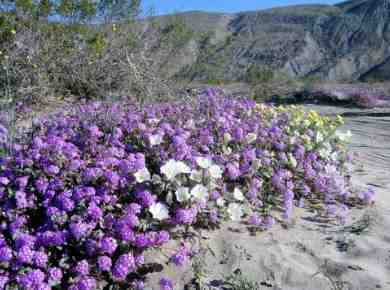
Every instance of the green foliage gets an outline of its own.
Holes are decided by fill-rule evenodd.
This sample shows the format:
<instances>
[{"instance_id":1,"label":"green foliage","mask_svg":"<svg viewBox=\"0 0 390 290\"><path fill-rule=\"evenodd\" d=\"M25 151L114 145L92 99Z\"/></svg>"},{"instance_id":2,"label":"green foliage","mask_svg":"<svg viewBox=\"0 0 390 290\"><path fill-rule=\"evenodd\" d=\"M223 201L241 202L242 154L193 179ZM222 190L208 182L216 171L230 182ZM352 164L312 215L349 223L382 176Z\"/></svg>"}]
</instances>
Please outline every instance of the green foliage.
<instances>
[{"instance_id":1,"label":"green foliage","mask_svg":"<svg viewBox=\"0 0 390 290\"><path fill-rule=\"evenodd\" d=\"M80 0L79 7L80 14L80 18L83 20L88 20L95 16L97 12L97 7L95 2L91 0Z\"/></svg>"},{"instance_id":2,"label":"green foliage","mask_svg":"<svg viewBox=\"0 0 390 290\"><path fill-rule=\"evenodd\" d=\"M16 0L15 3L17 11L27 13L31 13L33 11L34 5L33 1L31 0Z\"/></svg>"},{"instance_id":3,"label":"green foliage","mask_svg":"<svg viewBox=\"0 0 390 290\"><path fill-rule=\"evenodd\" d=\"M194 34L193 30L191 30L185 22L183 18L177 15L173 15L168 17L168 21L163 30L164 37L163 40L163 44L169 46L179 47L185 44L193 38Z\"/></svg>"},{"instance_id":4,"label":"green foliage","mask_svg":"<svg viewBox=\"0 0 390 290\"><path fill-rule=\"evenodd\" d=\"M17 0L16 6L14 1L2 1L7 7L0 14L0 98L4 97L5 92L11 92L16 99L24 99L28 97L33 102L45 102L46 97L65 97L69 95L86 98L103 98L114 94L155 97L167 96L170 92L169 80L161 76L160 70L166 63L167 55L173 55L177 48L185 43L191 36L190 30L178 17L169 21L166 31L162 31L162 26L156 26L157 21L146 20L138 21L141 10L141 0ZM152 57L157 49L161 55L157 60ZM62 21L51 21L50 16L54 16ZM8 69L6 79L4 71L5 62ZM155 93L158 85L160 94ZM104 20L98 24L96 20Z\"/></svg>"},{"instance_id":5,"label":"green foliage","mask_svg":"<svg viewBox=\"0 0 390 290\"><path fill-rule=\"evenodd\" d=\"M244 277L241 271L242 270L237 269L234 273L225 278L224 289L229 290L260 290L260 285L257 283L249 281L246 277Z\"/></svg>"},{"instance_id":6,"label":"green foliage","mask_svg":"<svg viewBox=\"0 0 390 290\"><path fill-rule=\"evenodd\" d=\"M96 32L93 36L92 38L88 39L87 43L92 52L98 55L102 54L102 53L106 46L106 41L104 36L103 33L99 32Z\"/></svg>"},{"instance_id":7,"label":"green foliage","mask_svg":"<svg viewBox=\"0 0 390 290\"><path fill-rule=\"evenodd\" d=\"M11 15L7 14L2 14L4 15L0 15L0 43L4 44L5 44L13 40L16 30L15 24L11 21L12 17ZM1 48L1 44L0 45L0 50Z\"/></svg>"},{"instance_id":8,"label":"green foliage","mask_svg":"<svg viewBox=\"0 0 390 290\"><path fill-rule=\"evenodd\" d=\"M259 83L265 83L269 82L274 79L274 72L271 70L257 66L258 65L251 65L248 69L246 74L245 79L248 83L254 84Z\"/></svg>"},{"instance_id":9,"label":"green foliage","mask_svg":"<svg viewBox=\"0 0 390 290\"><path fill-rule=\"evenodd\" d=\"M51 0L41 0L38 5L38 9L37 14L38 12L38 17L46 18L51 14L52 4L50 1Z\"/></svg>"},{"instance_id":10,"label":"green foliage","mask_svg":"<svg viewBox=\"0 0 390 290\"><path fill-rule=\"evenodd\" d=\"M60 0L60 2L59 6L57 10L58 14L66 18L69 17L70 17L75 13L76 7L76 2L73 0Z\"/></svg>"}]
</instances>

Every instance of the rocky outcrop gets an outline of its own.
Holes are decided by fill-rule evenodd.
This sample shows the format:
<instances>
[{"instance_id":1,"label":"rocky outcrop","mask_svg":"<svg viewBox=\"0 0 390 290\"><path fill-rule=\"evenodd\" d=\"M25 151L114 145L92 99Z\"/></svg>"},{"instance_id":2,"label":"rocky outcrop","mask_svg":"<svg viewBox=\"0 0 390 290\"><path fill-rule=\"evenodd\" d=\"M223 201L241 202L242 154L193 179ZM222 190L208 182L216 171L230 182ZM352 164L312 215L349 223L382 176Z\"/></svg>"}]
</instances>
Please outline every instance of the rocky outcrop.
<instances>
[{"instance_id":1,"label":"rocky outcrop","mask_svg":"<svg viewBox=\"0 0 390 290\"><path fill-rule=\"evenodd\" d=\"M249 69L254 67L260 71L269 69L287 74L294 77L317 76L324 79L342 81L349 80L386 79L390 78L390 39L390 0L354 0L344 2L334 6L326 5L306 5L277 8L267 10L232 14L224 14L197 12L183 12L182 16L192 29L197 32L211 32L207 43L192 46L197 48L197 57L183 63L177 71L183 76L198 80L207 79L241 80L245 78Z\"/></svg>"}]
</instances>

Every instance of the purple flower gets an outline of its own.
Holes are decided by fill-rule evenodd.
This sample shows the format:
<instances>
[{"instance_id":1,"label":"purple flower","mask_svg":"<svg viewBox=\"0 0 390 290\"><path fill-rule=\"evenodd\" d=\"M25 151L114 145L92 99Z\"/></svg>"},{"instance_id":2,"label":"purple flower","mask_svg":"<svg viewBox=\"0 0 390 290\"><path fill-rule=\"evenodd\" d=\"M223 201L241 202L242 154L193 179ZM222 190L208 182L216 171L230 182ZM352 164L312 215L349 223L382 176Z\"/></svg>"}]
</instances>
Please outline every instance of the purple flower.
<instances>
[{"instance_id":1,"label":"purple flower","mask_svg":"<svg viewBox=\"0 0 390 290\"><path fill-rule=\"evenodd\" d=\"M209 218L211 223L216 224L219 222L219 218L218 211L216 209L212 209L209 214Z\"/></svg>"},{"instance_id":2,"label":"purple flower","mask_svg":"<svg viewBox=\"0 0 390 290\"><path fill-rule=\"evenodd\" d=\"M371 185L367 190L363 191L360 195L360 199L365 203L368 204L372 204L374 202L375 198L375 191L373 187Z\"/></svg>"},{"instance_id":3,"label":"purple flower","mask_svg":"<svg viewBox=\"0 0 390 290\"><path fill-rule=\"evenodd\" d=\"M89 265L87 261L88 260L81 260L83 261L79 261L76 265L74 272L82 276L85 276L89 274Z\"/></svg>"},{"instance_id":4,"label":"purple flower","mask_svg":"<svg viewBox=\"0 0 390 290\"><path fill-rule=\"evenodd\" d=\"M173 285L172 281L166 278L161 278L159 283L160 287L160 290L173 290Z\"/></svg>"},{"instance_id":5,"label":"purple flower","mask_svg":"<svg viewBox=\"0 0 390 290\"><path fill-rule=\"evenodd\" d=\"M100 256L97 261L98 267L101 271L108 271L110 270L112 265L112 261L110 257L106 256Z\"/></svg>"},{"instance_id":6,"label":"purple flower","mask_svg":"<svg viewBox=\"0 0 390 290\"><path fill-rule=\"evenodd\" d=\"M5 275L0 275L0 290L6 289L5 288L9 280L9 277Z\"/></svg>"},{"instance_id":7,"label":"purple flower","mask_svg":"<svg viewBox=\"0 0 390 290\"><path fill-rule=\"evenodd\" d=\"M9 184L10 182L10 180L6 177L0 177L0 184L5 185L5 186Z\"/></svg>"},{"instance_id":8,"label":"purple flower","mask_svg":"<svg viewBox=\"0 0 390 290\"><path fill-rule=\"evenodd\" d=\"M234 180L238 178L240 175L240 171L238 167L234 164L232 163L228 163L226 167L227 173L230 179Z\"/></svg>"},{"instance_id":9,"label":"purple flower","mask_svg":"<svg viewBox=\"0 0 390 290\"><path fill-rule=\"evenodd\" d=\"M276 223L275 219L271 216L267 216L267 218L266 216L263 222L263 226L267 229L268 229L272 228L275 224Z\"/></svg>"},{"instance_id":10,"label":"purple flower","mask_svg":"<svg viewBox=\"0 0 390 290\"><path fill-rule=\"evenodd\" d=\"M155 245L157 246L162 245L168 242L170 238L170 236L168 232L166 231L160 231L159 233L158 231L155 241Z\"/></svg>"},{"instance_id":11,"label":"purple flower","mask_svg":"<svg viewBox=\"0 0 390 290\"><path fill-rule=\"evenodd\" d=\"M145 248L149 246L150 245L150 241L147 235L143 234L137 234L135 238L135 239L134 243L136 247L141 248Z\"/></svg>"},{"instance_id":12,"label":"purple flower","mask_svg":"<svg viewBox=\"0 0 390 290\"><path fill-rule=\"evenodd\" d=\"M171 256L170 261L177 266L183 266L186 261L188 260L190 252L189 251L186 246L182 246L175 254Z\"/></svg>"},{"instance_id":13,"label":"purple flower","mask_svg":"<svg viewBox=\"0 0 390 290\"><path fill-rule=\"evenodd\" d=\"M250 225L255 226L260 226L262 224L262 220L260 216L259 215L255 213L250 216L249 221L248 221Z\"/></svg>"},{"instance_id":14,"label":"purple flower","mask_svg":"<svg viewBox=\"0 0 390 290\"><path fill-rule=\"evenodd\" d=\"M143 281L137 280L139 281L134 281L132 284L133 289L138 290L143 290L145 289L145 285Z\"/></svg>"},{"instance_id":15,"label":"purple flower","mask_svg":"<svg viewBox=\"0 0 390 290\"><path fill-rule=\"evenodd\" d=\"M48 269L48 278L51 283L55 283L55 284L60 282L63 276L63 274L60 268L52 267Z\"/></svg>"},{"instance_id":16,"label":"purple flower","mask_svg":"<svg viewBox=\"0 0 390 290\"><path fill-rule=\"evenodd\" d=\"M4 246L0 248L0 262L9 262L12 258L13 256L12 249L6 246Z\"/></svg>"},{"instance_id":17,"label":"purple flower","mask_svg":"<svg viewBox=\"0 0 390 290\"><path fill-rule=\"evenodd\" d=\"M196 216L196 211L195 211L192 209L180 209L176 210L174 218L175 223L184 225L185 224L192 224L195 222Z\"/></svg>"},{"instance_id":18,"label":"purple flower","mask_svg":"<svg viewBox=\"0 0 390 290\"><path fill-rule=\"evenodd\" d=\"M71 233L76 240L80 240L88 235L88 230L89 232L90 227L88 224L80 222L75 222L77 223L71 223L69 227Z\"/></svg>"},{"instance_id":19,"label":"purple flower","mask_svg":"<svg viewBox=\"0 0 390 290\"><path fill-rule=\"evenodd\" d=\"M29 177L30 176L22 176L24 177L20 177L16 179L16 183L18 187L20 190L24 190L26 187L28 183Z\"/></svg>"},{"instance_id":20,"label":"purple flower","mask_svg":"<svg viewBox=\"0 0 390 290\"><path fill-rule=\"evenodd\" d=\"M19 280L17 277L17 279L21 286L22 286L28 289L36 289L42 285L44 281L45 277L45 274L40 270L32 270L26 274L22 275L24 276L19 276Z\"/></svg>"},{"instance_id":21,"label":"purple flower","mask_svg":"<svg viewBox=\"0 0 390 290\"><path fill-rule=\"evenodd\" d=\"M141 255L136 255L135 258L135 263L137 267L138 267L142 266L145 262L145 258L144 255L140 254Z\"/></svg>"},{"instance_id":22,"label":"purple flower","mask_svg":"<svg viewBox=\"0 0 390 290\"><path fill-rule=\"evenodd\" d=\"M112 272L113 276L115 280L122 281L126 279L127 275L131 272L135 270L135 261L133 255L129 253L130 254L127 254L121 255L115 263Z\"/></svg>"},{"instance_id":23,"label":"purple flower","mask_svg":"<svg viewBox=\"0 0 390 290\"><path fill-rule=\"evenodd\" d=\"M111 255L114 253L118 246L117 242L114 238L110 237L105 237L101 240L100 245L100 247L103 253L107 253L107 254Z\"/></svg>"},{"instance_id":24,"label":"purple flower","mask_svg":"<svg viewBox=\"0 0 390 290\"><path fill-rule=\"evenodd\" d=\"M156 197L152 195L149 191L143 191L145 190L138 192L136 195L137 199L140 201L141 205L145 207L149 207L155 203L156 199Z\"/></svg>"},{"instance_id":25,"label":"purple flower","mask_svg":"<svg viewBox=\"0 0 390 290\"><path fill-rule=\"evenodd\" d=\"M97 284L95 279L91 277L82 277L77 283L77 289L80 290L93 290L97 289Z\"/></svg>"},{"instance_id":26,"label":"purple flower","mask_svg":"<svg viewBox=\"0 0 390 290\"><path fill-rule=\"evenodd\" d=\"M17 254L17 259L20 263L31 264L33 259L34 253L29 246L24 246L20 248Z\"/></svg>"},{"instance_id":27,"label":"purple flower","mask_svg":"<svg viewBox=\"0 0 390 290\"><path fill-rule=\"evenodd\" d=\"M58 167L54 165L49 165L46 169L46 173L49 175L57 175L60 171L59 167Z\"/></svg>"},{"instance_id":28,"label":"purple flower","mask_svg":"<svg viewBox=\"0 0 390 290\"><path fill-rule=\"evenodd\" d=\"M34 253L33 260L34 264L38 267L42 268L46 267L48 261L48 257L46 253L41 251L38 251Z\"/></svg>"},{"instance_id":29,"label":"purple flower","mask_svg":"<svg viewBox=\"0 0 390 290\"><path fill-rule=\"evenodd\" d=\"M97 221L101 219L103 215L103 212L101 208L96 205L96 204L92 202L89 206L87 210L87 212L88 214L91 219Z\"/></svg>"}]
</instances>

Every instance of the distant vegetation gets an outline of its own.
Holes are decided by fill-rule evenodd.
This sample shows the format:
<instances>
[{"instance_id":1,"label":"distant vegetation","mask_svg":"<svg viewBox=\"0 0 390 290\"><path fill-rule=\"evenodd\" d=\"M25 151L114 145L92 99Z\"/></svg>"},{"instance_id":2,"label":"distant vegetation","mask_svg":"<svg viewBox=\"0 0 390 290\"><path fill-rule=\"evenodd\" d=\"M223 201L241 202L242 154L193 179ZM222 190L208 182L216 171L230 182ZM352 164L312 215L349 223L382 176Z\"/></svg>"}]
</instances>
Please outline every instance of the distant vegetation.
<instances>
[{"instance_id":1,"label":"distant vegetation","mask_svg":"<svg viewBox=\"0 0 390 290\"><path fill-rule=\"evenodd\" d=\"M135 95L145 97L158 97L169 94L169 85L159 72L163 69L169 56L173 54L192 37L192 32L178 16L170 16L164 24L152 17L142 18L141 0L116 1L112 0L93 1L89 0L70 0L48 1L17 0L19 1L2 1L0 16L0 95L3 99L7 96L16 99L25 99L42 102L45 98L71 95L86 98L96 98L115 95Z\"/></svg>"}]
</instances>

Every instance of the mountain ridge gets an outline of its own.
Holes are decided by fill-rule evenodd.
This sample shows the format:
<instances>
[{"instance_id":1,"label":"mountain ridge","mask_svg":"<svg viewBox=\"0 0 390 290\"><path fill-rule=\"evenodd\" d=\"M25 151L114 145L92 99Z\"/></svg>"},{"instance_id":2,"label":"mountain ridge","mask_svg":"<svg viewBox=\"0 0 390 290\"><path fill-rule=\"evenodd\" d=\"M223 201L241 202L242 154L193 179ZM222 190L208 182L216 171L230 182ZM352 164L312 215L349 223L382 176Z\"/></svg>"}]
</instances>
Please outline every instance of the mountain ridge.
<instances>
[{"instance_id":1,"label":"mountain ridge","mask_svg":"<svg viewBox=\"0 0 390 290\"><path fill-rule=\"evenodd\" d=\"M332 5L313 4L278 7L263 10L232 13L220 13L196 11L189 11L177 14L194 31L200 33L208 33L208 39L192 39L183 47L179 57L186 58L182 66L177 66L173 73L181 77L200 81L216 79L227 80L244 80L252 68L260 72L270 70L279 72L297 78L314 76L327 80L345 81L377 79L388 79L390 70L390 0L351 0Z\"/></svg>"}]
</instances>

